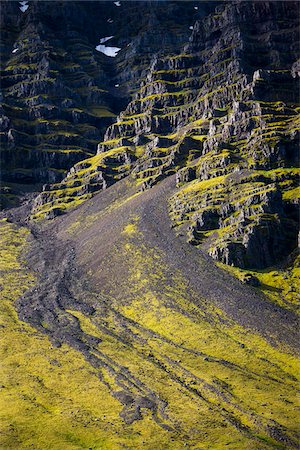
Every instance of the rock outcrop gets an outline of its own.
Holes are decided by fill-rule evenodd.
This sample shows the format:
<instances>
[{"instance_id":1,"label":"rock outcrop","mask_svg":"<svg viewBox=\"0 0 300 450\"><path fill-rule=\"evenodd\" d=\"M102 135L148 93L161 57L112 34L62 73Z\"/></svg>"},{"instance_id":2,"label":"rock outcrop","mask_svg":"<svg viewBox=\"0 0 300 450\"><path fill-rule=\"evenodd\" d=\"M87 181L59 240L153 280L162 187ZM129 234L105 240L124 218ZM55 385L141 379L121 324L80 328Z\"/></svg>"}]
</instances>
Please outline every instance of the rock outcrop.
<instances>
[{"instance_id":1,"label":"rock outcrop","mask_svg":"<svg viewBox=\"0 0 300 450\"><path fill-rule=\"evenodd\" d=\"M91 151L97 138L93 127L81 123L78 115L68 137L52 132L51 145L78 144L75 166L68 155L68 163L60 164L61 155L45 160L44 166L50 166L67 173L62 182L47 170L47 183L34 203L33 218L52 217L83 201L129 174L135 177L142 191L167 176L176 172L178 191L170 200L170 213L174 221L174 226L185 227L191 244L203 246L214 259L244 268L261 268L272 265L289 254L297 245L297 217L299 204L298 171L299 115L298 75L298 2L237 2L205 3L196 11L192 5L175 2L134 5L128 11L134 19L126 28L118 9L116 20L121 30L113 41L123 48L112 64L99 63L102 75L96 78L91 75L91 86L85 87L87 97L98 105L106 99L110 108L119 114L103 133L103 140L97 145L97 154L82 161L82 149ZM7 139L13 147L20 137L17 131L7 125L11 119L4 109L2 124L7 130ZM94 98L92 92L112 81L119 86ZM138 31L136 19L141 10L145 12L149 25ZM55 68L45 59L39 63L47 80ZM49 118L44 125L38 124L38 131L49 133ZM40 134L35 132L25 144L30 147ZM160 29L165 20L170 21L167 32ZM84 136L73 128L87 126ZM74 99L68 108L74 114ZM160 17L160 8L164 8L165 18ZM99 133L100 121L93 124ZM69 69L76 79L77 69ZM72 63L80 65L75 54ZM56 111L51 113L54 121Z\"/></svg>"},{"instance_id":2,"label":"rock outcrop","mask_svg":"<svg viewBox=\"0 0 300 450\"><path fill-rule=\"evenodd\" d=\"M60 182L71 167L78 162L95 155L98 142L102 139L107 126L112 123L116 114L124 108L144 77L153 54L173 51L185 42L189 33L188 25L191 15L196 13L192 7L186 8L172 1L166 6L149 2L130 2L130 6L118 7L112 2L56 2L46 3L31 1L27 10L22 13L17 2L1 1L1 38L3 42L1 57L2 94L0 111L2 180L2 185L9 187L12 183L22 190L26 190L26 186ZM106 36L112 36L107 46L117 46L121 49L116 58L109 57L96 50L97 43ZM161 25L164 19L171 26L166 29ZM5 204L9 202L3 187Z\"/></svg>"}]
</instances>

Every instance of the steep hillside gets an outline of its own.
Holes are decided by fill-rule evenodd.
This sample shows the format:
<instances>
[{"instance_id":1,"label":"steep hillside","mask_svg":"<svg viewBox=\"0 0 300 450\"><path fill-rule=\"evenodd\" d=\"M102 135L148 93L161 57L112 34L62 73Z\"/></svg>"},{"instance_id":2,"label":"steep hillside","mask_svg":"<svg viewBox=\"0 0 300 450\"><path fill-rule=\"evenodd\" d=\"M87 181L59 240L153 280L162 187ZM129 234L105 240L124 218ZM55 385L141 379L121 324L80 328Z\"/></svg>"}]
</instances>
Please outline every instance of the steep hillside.
<instances>
[{"instance_id":1,"label":"steep hillside","mask_svg":"<svg viewBox=\"0 0 300 450\"><path fill-rule=\"evenodd\" d=\"M299 252L297 247L299 204L299 2L272 2L96 1L30 1L23 4L1 1L1 186L2 210L0 214L1 370L1 449L54 449L237 450L299 449L300 436L297 392L299 385Z\"/></svg>"},{"instance_id":2,"label":"steep hillside","mask_svg":"<svg viewBox=\"0 0 300 450\"><path fill-rule=\"evenodd\" d=\"M169 178L146 192L138 192L133 180L126 179L102 192L71 213L42 228L33 228L26 252L27 263L38 278L37 284L15 303L19 318L34 327L34 333L17 319L10 319L4 333L4 342L11 340L16 326L20 329L23 345L32 341L33 351L19 354L6 361L5 391L10 399L5 409L7 413L4 444L10 449L12 442L19 442L20 448L39 445L43 448L151 448L207 448L222 449L228 446L233 449L297 448L296 382L297 372L297 318L294 314L274 305L253 288L245 286L216 267L206 255L176 236L167 213L167 199L175 188L175 177ZM9 275L18 291L15 298L33 281L26 269L12 266L10 270L21 270L22 278ZM21 250L17 240L26 237L26 232L3 223L15 239L6 238L12 247ZM17 388L18 378L24 387L21 405ZM43 334L49 337L51 345L45 348ZM17 220L18 210L11 212L10 220ZM42 356L47 359L40 370L38 360ZM69 391L65 385L70 373L72 380ZM79 355L81 372L78 367L73 351ZM16 374L12 372L14 363L21 369ZM44 421L49 424L48 432L44 433ZM10 420L14 423L14 432L10 431ZM7 304L14 298L7 294ZM11 403L15 409L8 413ZM64 421L57 426L58 417ZM43 342L37 349L35 342ZM65 402L70 406L67 414Z\"/></svg>"},{"instance_id":3,"label":"steep hillside","mask_svg":"<svg viewBox=\"0 0 300 450\"><path fill-rule=\"evenodd\" d=\"M298 170L299 115L298 82L296 75L298 20L298 4L292 2L256 3L250 8L249 4L236 2L218 6L215 14L195 22L189 43L178 54L161 58L154 57L148 74L126 109L106 131L104 141L98 145L98 155L75 165L61 184L46 186L34 205L34 217L53 217L100 189L104 188L133 172L144 190L168 175L177 172L177 183L181 187L171 201L170 212L176 226L188 225L188 237L193 245L204 245L212 257L224 263L245 268L263 269L281 260L294 250L297 245L299 205Z\"/></svg>"}]
</instances>

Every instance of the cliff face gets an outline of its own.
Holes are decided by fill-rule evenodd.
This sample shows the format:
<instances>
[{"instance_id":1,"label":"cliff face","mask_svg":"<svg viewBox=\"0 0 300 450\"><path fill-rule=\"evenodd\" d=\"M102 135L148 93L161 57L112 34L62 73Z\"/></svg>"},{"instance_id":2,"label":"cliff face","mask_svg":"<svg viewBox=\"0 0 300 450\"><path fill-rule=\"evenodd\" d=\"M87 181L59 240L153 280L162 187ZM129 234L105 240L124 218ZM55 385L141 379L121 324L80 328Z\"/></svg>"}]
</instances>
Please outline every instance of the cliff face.
<instances>
[{"instance_id":1,"label":"cliff face","mask_svg":"<svg viewBox=\"0 0 300 450\"><path fill-rule=\"evenodd\" d=\"M132 98L105 132L96 155L75 164L61 183L44 186L43 191L36 199L33 210L33 217L52 217L92 196L94 192L104 189L129 174L133 174L142 190L152 186L166 176L176 172L179 190L170 200L170 213L176 227L187 228L188 238L192 244L203 246L213 258L230 265L257 268L267 267L286 257L297 246L298 178L299 103L298 94L298 14L299 6L297 2L234 2L219 4L203 4L195 11L194 5L177 3L162 7L167 14L160 16L160 3L128 6L128 14L139 14L139 8L149 8L150 26L132 31L134 19L122 38L114 40L120 47L125 46L124 35L128 36L126 47L111 64L118 91L123 97L113 101L111 95L105 94L101 96L121 108L128 100L129 92ZM93 135L90 144L90 151L97 136ZM82 160L82 153L76 153L77 158Z\"/></svg>"},{"instance_id":2,"label":"cliff face","mask_svg":"<svg viewBox=\"0 0 300 450\"><path fill-rule=\"evenodd\" d=\"M98 142L102 139L106 128L126 105L148 69L149 61L155 53L173 52L187 39L189 32L188 25L196 11L173 2L164 7L159 3L145 2L131 2L125 6L117 6L112 2L30 2L27 11L21 12L18 2L1 2L2 40L1 66L2 84L1 111L1 155L3 184L8 186L4 193L14 194L11 183L32 184L60 181L71 167L77 162L95 154ZM102 38L111 37L107 46L121 49L117 58L108 57L95 49ZM11 197L3 195L6 202Z\"/></svg>"}]
</instances>

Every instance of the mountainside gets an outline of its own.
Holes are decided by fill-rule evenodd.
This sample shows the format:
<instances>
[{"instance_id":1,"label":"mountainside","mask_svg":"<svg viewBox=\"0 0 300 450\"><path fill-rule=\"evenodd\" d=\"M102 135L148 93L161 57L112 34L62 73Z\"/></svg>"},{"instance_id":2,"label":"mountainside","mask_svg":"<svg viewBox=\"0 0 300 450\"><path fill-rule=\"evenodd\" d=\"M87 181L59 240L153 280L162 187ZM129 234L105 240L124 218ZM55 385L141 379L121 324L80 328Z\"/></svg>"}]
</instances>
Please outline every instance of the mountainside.
<instances>
[{"instance_id":1,"label":"mountainside","mask_svg":"<svg viewBox=\"0 0 300 450\"><path fill-rule=\"evenodd\" d=\"M300 440L297 389L299 385L299 109L299 3L295 1L238 1L219 2L161 1L55 1L1 2L1 190L2 210L0 219L1 353L2 366L1 407L3 422L1 445L2 449L215 449L298 449Z\"/></svg>"},{"instance_id":2,"label":"mountainside","mask_svg":"<svg viewBox=\"0 0 300 450\"><path fill-rule=\"evenodd\" d=\"M122 7L118 7L112 2L86 2L31 2L25 13L20 11L18 2L4 2L1 5L2 34L2 106L3 118L1 123L3 180L10 183L39 183L60 181L73 164L95 153L98 143L114 116L124 108L137 88L154 54L175 51L189 36L188 24L194 11L191 5L187 8L174 2L163 6L149 2L131 2L126 9L131 20L127 21ZM104 36L110 37L109 46L117 44L122 50L115 61L94 49ZM162 30L162 10L165 23Z\"/></svg>"}]
</instances>

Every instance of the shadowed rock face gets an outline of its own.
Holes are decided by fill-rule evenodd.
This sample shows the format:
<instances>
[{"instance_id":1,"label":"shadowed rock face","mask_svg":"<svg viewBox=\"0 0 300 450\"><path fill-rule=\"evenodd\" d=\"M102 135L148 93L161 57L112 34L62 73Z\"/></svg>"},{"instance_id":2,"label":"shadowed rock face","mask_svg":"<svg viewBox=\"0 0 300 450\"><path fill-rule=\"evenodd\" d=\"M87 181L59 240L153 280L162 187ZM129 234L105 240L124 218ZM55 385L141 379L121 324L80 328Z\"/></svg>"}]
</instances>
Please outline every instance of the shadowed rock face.
<instances>
[{"instance_id":1,"label":"shadowed rock face","mask_svg":"<svg viewBox=\"0 0 300 450\"><path fill-rule=\"evenodd\" d=\"M123 109L138 86L154 54L174 52L187 40L189 33L188 25L195 12L191 6L187 8L180 3L168 2L165 6L155 2L129 2L117 8L113 2L38 2L32 1L24 14L20 9L17 2L1 2L2 38L3 43L1 56L2 86L1 109L1 156L3 181L11 183L39 183L60 181L68 170L77 162L94 154L107 126L113 121L113 117ZM107 57L95 49L101 37L114 36L106 45L117 46L122 49L116 58Z\"/></svg>"},{"instance_id":2,"label":"shadowed rock face","mask_svg":"<svg viewBox=\"0 0 300 450\"><path fill-rule=\"evenodd\" d=\"M105 23L102 35L116 35L110 42L122 48L115 59L92 54L102 75L89 74L89 82L74 88L84 111L84 125L80 121L81 113L74 109L77 99L67 107L69 113L76 116L76 122L68 136L50 130L52 121L35 119L36 127L46 130L48 139L61 150L54 154L45 149L42 136L35 134L28 139L39 139L41 152L34 152L52 169L41 171L56 182L52 168L58 166L60 179L75 157L78 161L60 183L46 184L34 203L33 218L53 218L132 173L143 191L168 176L176 172L179 191L171 198L170 211L175 226L188 228L188 238L193 245L203 246L213 258L227 264L245 268L262 269L283 260L295 249L297 242L299 202L297 193L299 132L298 121L299 106L297 69L298 47L298 2L257 2L201 3L197 11L190 2L127 3L124 9L110 5L108 9L100 1L95 18L114 14L115 32ZM70 33L85 40L85 49L95 39L93 30L83 36L81 18L78 24L75 20ZM78 67L78 54L70 50L75 65L70 75L75 84L82 78L82 64ZM97 155L83 160L82 150L92 152L103 122L103 139L97 146ZM107 116L111 110L119 114L116 118L96 118L91 128L91 111ZM11 128L7 135L11 146L18 138L18 132ZM70 13L64 4L62 21L68 22ZM80 140L77 150L66 144ZM73 49L84 45L74 41ZM2 121L9 128L7 115ZM33 158L28 156L30 165L34 166ZM131 16L130 24L123 18ZM105 129L108 120L114 122ZM137 19L142 11L141 24ZM100 84L105 92L99 93ZM81 3L74 8L83 8Z\"/></svg>"}]
</instances>

